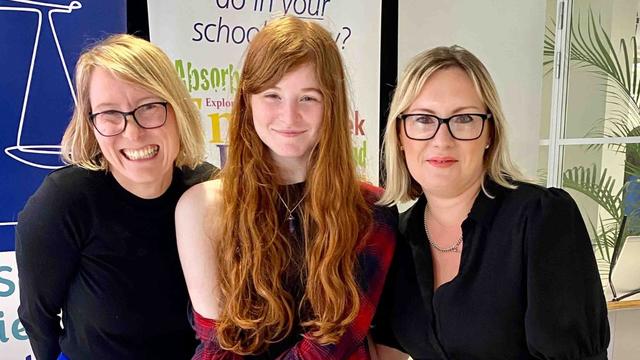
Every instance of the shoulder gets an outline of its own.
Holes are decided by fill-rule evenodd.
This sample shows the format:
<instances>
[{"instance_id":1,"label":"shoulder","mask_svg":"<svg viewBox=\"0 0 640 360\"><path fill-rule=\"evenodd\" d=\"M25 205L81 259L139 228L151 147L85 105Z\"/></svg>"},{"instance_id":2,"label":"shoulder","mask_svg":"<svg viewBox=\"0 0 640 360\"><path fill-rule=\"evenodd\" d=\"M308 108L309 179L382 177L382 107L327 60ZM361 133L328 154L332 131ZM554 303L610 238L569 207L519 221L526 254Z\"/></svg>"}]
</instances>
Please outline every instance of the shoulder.
<instances>
[{"instance_id":1,"label":"shoulder","mask_svg":"<svg viewBox=\"0 0 640 360\"><path fill-rule=\"evenodd\" d=\"M92 171L73 166L68 166L54 171L47 175L38 189L29 199L18 216L18 223L16 229L16 242L20 242L24 247L27 242L34 244L44 244L48 242L57 246L62 246L62 241L75 241L78 248L82 245L86 235L91 228L91 224L93 217L92 208L98 201L98 196L104 189L100 188L104 183L105 173L101 171Z\"/></svg>"},{"instance_id":2,"label":"shoulder","mask_svg":"<svg viewBox=\"0 0 640 360\"><path fill-rule=\"evenodd\" d=\"M222 203L222 188L221 181L216 179L217 180L209 180L195 184L182 194L178 202L176 209L176 215L197 216L195 215L203 216L207 215L208 210L216 210L221 209Z\"/></svg>"},{"instance_id":3,"label":"shoulder","mask_svg":"<svg viewBox=\"0 0 640 360\"><path fill-rule=\"evenodd\" d=\"M515 206L520 206L524 208L536 208L541 207L547 210L557 210L558 208L575 207L575 202L571 196L565 190L558 188L548 188L538 185L530 183L518 182L516 189L503 189L504 201L508 204Z\"/></svg>"},{"instance_id":4,"label":"shoulder","mask_svg":"<svg viewBox=\"0 0 640 360\"><path fill-rule=\"evenodd\" d=\"M375 204L381 197L384 191L383 189L372 184L367 182L362 181L358 184L360 185L360 190L367 203L371 205Z\"/></svg>"},{"instance_id":5,"label":"shoulder","mask_svg":"<svg viewBox=\"0 0 640 360\"><path fill-rule=\"evenodd\" d=\"M180 198L176 207L175 218L178 244L185 243L197 246L197 243L206 243L212 238L217 238L222 228L222 215L223 207L222 186L220 180L209 180L195 185L186 191Z\"/></svg>"},{"instance_id":6,"label":"shoulder","mask_svg":"<svg viewBox=\"0 0 640 360\"><path fill-rule=\"evenodd\" d=\"M518 183L517 189L507 189L496 197L495 214L492 218L493 226L497 229L511 228L520 230L529 237L545 237L547 233L553 233L553 236L549 236L549 240L558 238L560 233L572 232L574 237L583 237L586 232L584 221L580 211L575 201L565 190L557 188L550 188L528 183Z\"/></svg>"},{"instance_id":7,"label":"shoulder","mask_svg":"<svg viewBox=\"0 0 640 360\"><path fill-rule=\"evenodd\" d=\"M80 190L91 186L95 186L97 180L102 179L108 175L103 171L97 171L89 170L75 166L69 165L53 171L48 175L46 177L43 182L43 187L54 187L61 191L65 191L71 193L76 193Z\"/></svg>"},{"instance_id":8,"label":"shoulder","mask_svg":"<svg viewBox=\"0 0 640 360\"><path fill-rule=\"evenodd\" d=\"M52 204L55 204L55 212L59 214L70 208L76 207L84 201L89 201L90 197L98 193L95 188L100 187L105 176L105 172L87 170L76 166L67 166L53 171L45 177L42 183L36 191L28 200L20 216L22 217L34 212L39 214L52 210Z\"/></svg>"}]
</instances>

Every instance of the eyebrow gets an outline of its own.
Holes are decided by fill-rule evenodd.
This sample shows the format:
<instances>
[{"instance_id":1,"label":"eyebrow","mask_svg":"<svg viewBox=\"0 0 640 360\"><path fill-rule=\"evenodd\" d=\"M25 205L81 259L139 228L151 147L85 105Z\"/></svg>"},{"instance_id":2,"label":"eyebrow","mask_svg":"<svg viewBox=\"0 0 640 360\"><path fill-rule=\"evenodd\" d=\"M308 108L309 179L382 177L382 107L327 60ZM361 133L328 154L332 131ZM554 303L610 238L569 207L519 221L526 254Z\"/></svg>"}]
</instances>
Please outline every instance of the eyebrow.
<instances>
[{"instance_id":1,"label":"eyebrow","mask_svg":"<svg viewBox=\"0 0 640 360\"><path fill-rule=\"evenodd\" d=\"M104 108L106 110L104 111L113 110L119 107L118 104L111 102L102 102L104 103L99 103L95 106L91 106L92 111L95 111L95 109L100 109ZM151 97L146 97L142 98L135 102L135 104L134 108L147 103L159 101L162 101L162 99L156 96L149 96Z\"/></svg>"},{"instance_id":2,"label":"eyebrow","mask_svg":"<svg viewBox=\"0 0 640 360\"><path fill-rule=\"evenodd\" d=\"M455 108L451 113L452 115L459 114L464 111L474 111L483 112L487 111L475 106L471 105L472 106L463 106ZM421 113L434 114L437 112L430 109L423 107L419 107L406 112L409 113Z\"/></svg>"},{"instance_id":3,"label":"eyebrow","mask_svg":"<svg viewBox=\"0 0 640 360\"><path fill-rule=\"evenodd\" d=\"M303 92L316 92L322 95L322 91L318 88L312 87L308 87L300 89ZM281 88L277 86L274 86L265 90L266 91L270 89L282 90Z\"/></svg>"},{"instance_id":4,"label":"eyebrow","mask_svg":"<svg viewBox=\"0 0 640 360\"><path fill-rule=\"evenodd\" d=\"M316 88L305 88L301 90L304 92L313 92L320 96L323 96L323 94L321 90Z\"/></svg>"}]
</instances>

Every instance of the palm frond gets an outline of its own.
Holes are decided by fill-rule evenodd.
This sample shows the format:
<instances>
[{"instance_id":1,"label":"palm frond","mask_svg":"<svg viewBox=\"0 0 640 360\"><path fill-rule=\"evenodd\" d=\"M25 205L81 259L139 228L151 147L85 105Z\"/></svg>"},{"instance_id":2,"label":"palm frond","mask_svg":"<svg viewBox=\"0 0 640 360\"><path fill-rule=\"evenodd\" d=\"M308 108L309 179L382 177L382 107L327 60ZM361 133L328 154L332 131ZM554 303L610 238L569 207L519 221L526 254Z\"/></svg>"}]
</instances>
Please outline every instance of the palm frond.
<instances>
[{"instance_id":1,"label":"palm frond","mask_svg":"<svg viewBox=\"0 0 640 360\"><path fill-rule=\"evenodd\" d=\"M610 224L605 224L605 221L601 219L599 222L599 226L594 225L591 219L588 219L593 234L592 243L596 249L601 258L608 263L611 261L611 257L617 237L618 231L618 225L615 221Z\"/></svg>"},{"instance_id":2,"label":"palm frond","mask_svg":"<svg viewBox=\"0 0 640 360\"><path fill-rule=\"evenodd\" d=\"M615 184L615 179L608 175L606 167L602 172L598 178L595 164L590 168L586 168L582 166L577 166L567 170L563 174L563 186L569 188L573 189L582 193L594 201L606 211L613 218L620 222L623 213L621 201L622 189L618 191L614 190Z\"/></svg>"},{"instance_id":3,"label":"palm frond","mask_svg":"<svg viewBox=\"0 0 640 360\"><path fill-rule=\"evenodd\" d=\"M635 36L631 37L628 42L621 38L617 52L610 37L598 18L598 20L590 9L587 17L586 34L581 22L581 17L578 13L577 20L571 26L571 47L570 56L571 60L579 63L583 66L592 67L595 72L613 81L624 93L628 95L633 102L637 104L640 96L640 82L636 65L637 61L637 45ZM630 53L629 49L633 49Z\"/></svg>"}]
</instances>

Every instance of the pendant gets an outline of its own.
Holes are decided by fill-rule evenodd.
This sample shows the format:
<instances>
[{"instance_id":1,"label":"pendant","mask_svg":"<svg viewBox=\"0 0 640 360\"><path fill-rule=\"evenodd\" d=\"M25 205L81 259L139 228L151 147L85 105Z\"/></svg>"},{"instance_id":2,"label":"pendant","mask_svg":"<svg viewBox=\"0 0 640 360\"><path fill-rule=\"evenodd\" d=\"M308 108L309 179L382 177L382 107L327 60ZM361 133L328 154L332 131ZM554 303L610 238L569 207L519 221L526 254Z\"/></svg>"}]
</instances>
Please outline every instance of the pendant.
<instances>
[{"instance_id":1,"label":"pendant","mask_svg":"<svg viewBox=\"0 0 640 360\"><path fill-rule=\"evenodd\" d=\"M295 236L295 228L294 219L293 215L290 215L288 219L289 226L289 230L290 234Z\"/></svg>"}]
</instances>

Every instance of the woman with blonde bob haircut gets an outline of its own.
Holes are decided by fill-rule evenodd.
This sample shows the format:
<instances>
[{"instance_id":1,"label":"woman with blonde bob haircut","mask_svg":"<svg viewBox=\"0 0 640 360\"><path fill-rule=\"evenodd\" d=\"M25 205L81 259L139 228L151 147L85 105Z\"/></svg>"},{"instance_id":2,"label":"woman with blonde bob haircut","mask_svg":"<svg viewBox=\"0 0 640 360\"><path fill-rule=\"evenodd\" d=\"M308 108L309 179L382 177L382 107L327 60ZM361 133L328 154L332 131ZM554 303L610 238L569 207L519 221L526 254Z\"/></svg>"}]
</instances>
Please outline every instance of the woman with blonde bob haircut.
<instances>
[{"instance_id":1,"label":"woman with blonde bob haircut","mask_svg":"<svg viewBox=\"0 0 640 360\"><path fill-rule=\"evenodd\" d=\"M358 181L352 156L346 78L341 57L330 33L316 23L286 16L271 21L252 40L246 53L238 92L235 99L230 123L228 157L219 179L195 186L180 199L176 214L179 251L194 310L195 330L202 343L194 359L233 359L249 355L261 358L312 359L368 359L366 336L394 248L394 230L397 214L393 209L374 206L381 190Z\"/></svg>"},{"instance_id":2,"label":"woman with blonde bob haircut","mask_svg":"<svg viewBox=\"0 0 640 360\"><path fill-rule=\"evenodd\" d=\"M418 96L428 78L439 69L456 66L464 70L471 80L486 105L488 113L492 113L490 131L491 145L484 154L484 165L487 175L499 185L509 188L516 188L512 181L522 181L526 179L511 160L508 148L508 142L504 139L506 132L504 115L502 111L496 87L486 69L473 54L458 47L452 47L448 51L443 49L424 52L417 56L408 64L396 89L390 108L386 130L384 136L384 164L386 172L386 183L385 192L380 203L385 204L396 204L416 199L422 192L420 185L410 175L402 154L399 134L397 130L400 122L398 117L405 111Z\"/></svg>"},{"instance_id":3,"label":"woman with blonde bob haircut","mask_svg":"<svg viewBox=\"0 0 640 360\"><path fill-rule=\"evenodd\" d=\"M188 293L180 268L176 246L174 213L178 198L192 185L212 176L213 166L202 162L204 155L204 139L197 110L167 56L156 45L129 35L113 35L84 51L77 62L75 80L78 102L62 141L63 158L69 165L49 174L20 214L16 234L16 252L20 285L19 317L28 335L35 356L39 359L189 359L197 346L188 321Z\"/></svg>"},{"instance_id":4,"label":"woman with blonde bob haircut","mask_svg":"<svg viewBox=\"0 0 640 360\"><path fill-rule=\"evenodd\" d=\"M78 99L71 121L65 132L62 142L62 154L64 162L92 170L108 170L108 163L101 154L89 117L91 110L89 86L92 72L95 68L105 68L122 80L139 86L167 101L174 111L177 122L181 150L176 158L175 166L193 168L202 162L205 151L199 113L182 81L176 76L167 76L176 73L170 60L162 50L149 42L130 35L116 35L105 40L99 45L81 56L76 65L75 79Z\"/></svg>"},{"instance_id":5,"label":"woman with blonde bob haircut","mask_svg":"<svg viewBox=\"0 0 640 360\"><path fill-rule=\"evenodd\" d=\"M399 230L401 234L372 332L380 357L386 359L467 359L527 359L550 358L577 359L605 359L609 336L606 305L588 233L576 204L564 190L542 187L526 182L509 157L504 119L495 85L483 64L470 52L458 46L434 48L417 55L409 64L400 79L393 98L384 139L386 191L379 204L395 204L417 198L417 202L400 216Z\"/></svg>"}]
</instances>

